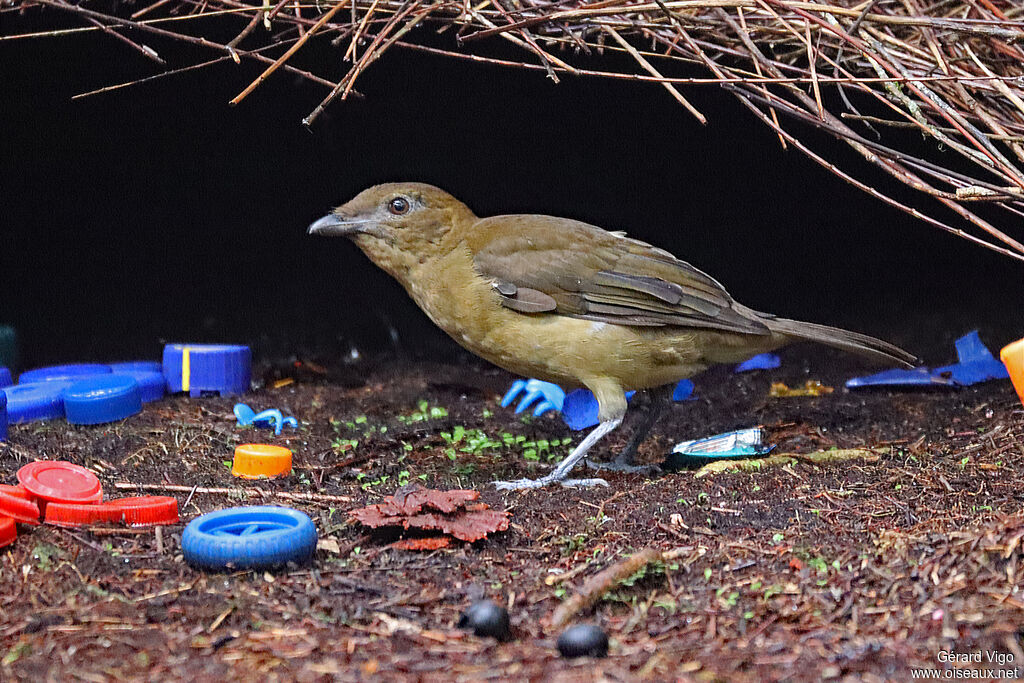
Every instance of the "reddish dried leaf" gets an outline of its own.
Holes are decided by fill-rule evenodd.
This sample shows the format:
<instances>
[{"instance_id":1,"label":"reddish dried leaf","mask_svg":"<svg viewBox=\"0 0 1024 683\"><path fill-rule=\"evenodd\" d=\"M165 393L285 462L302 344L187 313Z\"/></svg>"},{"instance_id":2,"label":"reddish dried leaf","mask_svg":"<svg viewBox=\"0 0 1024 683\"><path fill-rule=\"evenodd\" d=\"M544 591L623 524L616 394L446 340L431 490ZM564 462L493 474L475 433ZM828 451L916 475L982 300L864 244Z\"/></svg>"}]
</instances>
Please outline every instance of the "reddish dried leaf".
<instances>
[{"instance_id":1,"label":"reddish dried leaf","mask_svg":"<svg viewBox=\"0 0 1024 683\"><path fill-rule=\"evenodd\" d=\"M431 513L427 513L411 516L402 523L405 528L418 528L436 530L440 530L461 540L472 542L485 538L490 532L507 530L509 514L503 511L489 510L463 512L453 516L448 516Z\"/></svg>"},{"instance_id":2,"label":"reddish dried leaf","mask_svg":"<svg viewBox=\"0 0 1024 683\"><path fill-rule=\"evenodd\" d=\"M391 548L406 550L435 550L449 547L451 543L451 537L435 537L408 539L397 541L391 544Z\"/></svg>"},{"instance_id":3,"label":"reddish dried leaf","mask_svg":"<svg viewBox=\"0 0 1024 683\"><path fill-rule=\"evenodd\" d=\"M492 532L507 530L509 516L507 512L490 510L488 505L481 503L465 505L479 497L479 492L472 490L439 491L417 488L401 489L382 503L351 511L350 516L364 525L376 528L387 526L400 526L406 529L415 528L441 531L462 540L472 542L482 539ZM426 507L440 512L421 512Z\"/></svg>"},{"instance_id":4,"label":"reddish dried leaf","mask_svg":"<svg viewBox=\"0 0 1024 683\"><path fill-rule=\"evenodd\" d=\"M464 506L466 502L478 499L480 494L474 490L453 490L445 491L423 488L417 485L416 487L399 489L393 496L389 497L381 505L383 513L394 515L414 515L427 508L446 513L451 513Z\"/></svg>"},{"instance_id":5,"label":"reddish dried leaf","mask_svg":"<svg viewBox=\"0 0 1024 683\"><path fill-rule=\"evenodd\" d=\"M375 528L386 526L402 525L405 517L401 515L385 514L382 510L382 504L375 504L366 507L351 511L350 516L363 524L370 527Z\"/></svg>"}]
</instances>

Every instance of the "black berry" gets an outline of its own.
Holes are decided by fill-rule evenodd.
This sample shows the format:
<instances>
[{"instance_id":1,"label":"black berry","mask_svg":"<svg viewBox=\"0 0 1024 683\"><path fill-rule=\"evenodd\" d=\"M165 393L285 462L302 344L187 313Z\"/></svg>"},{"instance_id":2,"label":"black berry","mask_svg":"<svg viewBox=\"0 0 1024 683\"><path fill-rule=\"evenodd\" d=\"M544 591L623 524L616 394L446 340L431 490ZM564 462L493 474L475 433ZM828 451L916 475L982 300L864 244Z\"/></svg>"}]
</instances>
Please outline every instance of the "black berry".
<instances>
[{"instance_id":1,"label":"black berry","mask_svg":"<svg viewBox=\"0 0 1024 683\"><path fill-rule=\"evenodd\" d=\"M510 629L510 623L508 611L490 600L483 600L472 604L461 616L458 624L459 628L472 631L477 637L492 637L503 641L509 639Z\"/></svg>"},{"instance_id":2,"label":"black berry","mask_svg":"<svg viewBox=\"0 0 1024 683\"><path fill-rule=\"evenodd\" d=\"M569 628L560 635L557 641L557 648L563 657L570 658L587 656L592 657L607 657L609 643L607 635L600 627L590 624L581 624Z\"/></svg>"}]
</instances>

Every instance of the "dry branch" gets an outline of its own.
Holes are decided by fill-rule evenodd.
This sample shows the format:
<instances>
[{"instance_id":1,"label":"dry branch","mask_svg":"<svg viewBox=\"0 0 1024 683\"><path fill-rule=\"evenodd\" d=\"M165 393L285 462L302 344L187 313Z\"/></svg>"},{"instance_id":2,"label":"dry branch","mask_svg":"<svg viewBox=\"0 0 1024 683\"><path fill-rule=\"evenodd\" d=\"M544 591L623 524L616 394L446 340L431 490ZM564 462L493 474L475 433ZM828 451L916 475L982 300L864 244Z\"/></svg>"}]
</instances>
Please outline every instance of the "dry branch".
<instances>
[{"instance_id":1,"label":"dry branch","mask_svg":"<svg viewBox=\"0 0 1024 683\"><path fill-rule=\"evenodd\" d=\"M347 98L360 75L390 48L410 49L509 67L538 70L555 80L566 75L612 78L657 83L701 121L703 117L682 93L682 87L713 83L727 90L777 134L783 145L792 145L849 183L929 224L1024 262L1024 9L1017 0L561 0L348 0L268 3L240 0L159 0L139 11L126 1L89 7L94 0L15 0L13 9L75 14L87 26L21 35L0 35L0 41L65 35L73 31L103 31L153 59L156 52L137 40L147 34L185 42L218 53L204 64L250 60L269 65L232 103L237 103L282 68L328 88L328 94L304 121L309 125L334 100ZM882 192L859 172L846 171L808 144L804 134L811 128L823 131L855 150L864 159L916 193L909 201ZM316 74L291 65L303 44L324 39L341 48L349 69L343 74ZM241 26L235 38L224 45L201 36L205 18L237 18ZM636 66L627 72L600 68L604 53L626 54ZM524 53L522 61L495 58L491 46L501 43L514 45ZM186 64L164 72L179 73L192 67ZM269 47L281 51L277 58L264 54ZM450 40L439 47L436 32Z\"/></svg>"},{"instance_id":2,"label":"dry branch","mask_svg":"<svg viewBox=\"0 0 1024 683\"><path fill-rule=\"evenodd\" d=\"M621 582L646 567L649 563L661 560L663 555L657 548L647 548L617 563L588 579L580 590L562 602L552 615L550 625L551 629L559 629L571 620L577 613L594 605L609 591Z\"/></svg>"}]
</instances>

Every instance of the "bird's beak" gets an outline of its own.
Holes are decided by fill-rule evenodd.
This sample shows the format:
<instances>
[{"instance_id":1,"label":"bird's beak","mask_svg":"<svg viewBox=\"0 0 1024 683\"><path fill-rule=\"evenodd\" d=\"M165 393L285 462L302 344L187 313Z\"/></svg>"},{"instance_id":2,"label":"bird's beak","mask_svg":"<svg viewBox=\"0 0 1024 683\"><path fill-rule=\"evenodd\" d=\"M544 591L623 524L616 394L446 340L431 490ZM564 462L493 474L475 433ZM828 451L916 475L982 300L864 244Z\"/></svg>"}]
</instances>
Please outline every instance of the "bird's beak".
<instances>
[{"instance_id":1,"label":"bird's beak","mask_svg":"<svg viewBox=\"0 0 1024 683\"><path fill-rule=\"evenodd\" d=\"M331 213L317 220L308 227L307 233L311 235L332 236L347 236L357 234L363 231L366 226L374 221L369 220L347 219L341 217L333 213Z\"/></svg>"}]
</instances>

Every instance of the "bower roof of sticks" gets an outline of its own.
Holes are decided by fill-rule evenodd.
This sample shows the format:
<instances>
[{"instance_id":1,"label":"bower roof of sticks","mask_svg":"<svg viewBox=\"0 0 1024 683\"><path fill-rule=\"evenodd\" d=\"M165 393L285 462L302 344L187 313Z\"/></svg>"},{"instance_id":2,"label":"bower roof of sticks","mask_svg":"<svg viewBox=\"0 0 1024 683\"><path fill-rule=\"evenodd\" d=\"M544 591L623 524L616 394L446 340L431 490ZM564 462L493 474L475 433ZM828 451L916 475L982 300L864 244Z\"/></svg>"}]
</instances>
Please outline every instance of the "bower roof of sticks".
<instances>
[{"instance_id":1,"label":"bower roof of sticks","mask_svg":"<svg viewBox=\"0 0 1024 683\"><path fill-rule=\"evenodd\" d=\"M126 2L69 4L59 0L21 0L1 10L75 15L89 29L114 34L129 46L162 63L145 41L152 34L210 49L211 63L252 59L265 65L263 73L231 101L237 104L280 69L323 85L326 94L303 121L312 126L324 108L350 96L362 71L394 47L536 71L553 79L583 76L645 81L666 92L702 123L705 116L686 98L688 88L715 86L726 89L761 122L775 131L782 145L795 147L850 183L932 225L1019 260L1024 260L1024 232L1019 228L1024 211L1024 7L1014 0L627 0L568 1L506 0L357 0L323 1L279 0L274 4L237 0L159 0L144 6ZM816 128L849 145L869 162L918 193L915 202L885 194L860 173L851 174L810 143L807 132ZM291 60L309 41L330 41L344 56L345 68L326 66L320 74L294 66ZM222 16L238 22L238 35L224 44L201 37L202 18ZM508 59L510 44L521 57ZM615 52L631 61L606 58ZM66 29L44 32L58 38Z\"/></svg>"}]
</instances>

